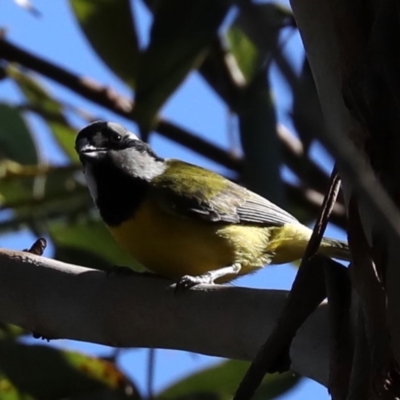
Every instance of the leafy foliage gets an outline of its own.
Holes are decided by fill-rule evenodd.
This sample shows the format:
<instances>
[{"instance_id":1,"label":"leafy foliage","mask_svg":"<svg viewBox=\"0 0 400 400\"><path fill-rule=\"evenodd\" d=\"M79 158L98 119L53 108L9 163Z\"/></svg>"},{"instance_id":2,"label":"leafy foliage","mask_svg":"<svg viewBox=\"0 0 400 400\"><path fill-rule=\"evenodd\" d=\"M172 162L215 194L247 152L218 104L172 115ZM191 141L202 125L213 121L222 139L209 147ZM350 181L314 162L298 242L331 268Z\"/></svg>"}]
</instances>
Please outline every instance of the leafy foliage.
<instances>
[{"instance_id":1,"label":"leafy foliage","mask_svg":"<svg viewBox=\"0 0 400 400\"><path fill-rule=\"evenodd\" d=\"M0 344L0 388L1 398L10 399L28 398L41 400L70 397L84 394L86 398L102 396L106 393L110 398L119 400L131 398L138 399L137 390L129 380L111 362L70 351L54 349L50 347L41 345L29 345L2 340Z\"/></svg>"},{"instance_id":2,"label":"leafy foliage","mask_svg":"<svg viewBox=\"0 0 400 400\"><path fill-rule=\"evenodd\" d=\"M133 87L135 82L139 51L137 36L136 34L135 19L129 0L121 0L117 1L109 0L104 0L93 2L85 0L70 0L71 7L81 28L87 39L97 54L109 67L112 71L128 84Z\"/></svg>"},{"instance_id":3,"label":"leafy foliage","mask_svg":"<svg viewBox=\"0 0 400 400\"><path fill-rule=\"evenodd\" d=\"M232 398L237 388L238 383L246 371L249 365L248 363L239 361L227 361L188 377L173 385L159 394L157 398L161 400L173 398L183 400L197 398L207 400L227 400ZM290 372L290 373L272 375L267 377L259 389L255 400L262 399L266 400L275 398L288 391L298 383L299 377Z\"/></svg>"}]
</instances>

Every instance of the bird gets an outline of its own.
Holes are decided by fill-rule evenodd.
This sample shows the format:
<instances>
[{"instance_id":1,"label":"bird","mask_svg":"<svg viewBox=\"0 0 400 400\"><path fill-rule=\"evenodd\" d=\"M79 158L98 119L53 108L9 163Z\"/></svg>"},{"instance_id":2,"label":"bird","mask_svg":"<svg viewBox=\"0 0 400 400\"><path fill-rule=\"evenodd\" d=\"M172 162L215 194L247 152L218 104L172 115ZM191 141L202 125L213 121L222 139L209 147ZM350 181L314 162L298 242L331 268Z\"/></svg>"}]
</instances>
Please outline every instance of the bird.
<instances>
[{"instance_id":1,"label":"bird","mask_svg":"<svg viewBox=\"0 0 400 400\"><path fill-rule=\"evenodd\" d=\"M102 219L115 239L125 251L152 273L175 280L183 287L190 287L200 284L224 283L246 274L252 273L269 264L282 264L301 259L312 233L311 229L302 224L291 214L263 197L212 171L177 159L164 158L157 155L147 143L118 123L98 120L81 129L76 138L75 147L80 159L88 189ZM318 251L322 255L347 261L351 260L347 243L339 240L323 238Z\"/></svg>"}]
</instances>

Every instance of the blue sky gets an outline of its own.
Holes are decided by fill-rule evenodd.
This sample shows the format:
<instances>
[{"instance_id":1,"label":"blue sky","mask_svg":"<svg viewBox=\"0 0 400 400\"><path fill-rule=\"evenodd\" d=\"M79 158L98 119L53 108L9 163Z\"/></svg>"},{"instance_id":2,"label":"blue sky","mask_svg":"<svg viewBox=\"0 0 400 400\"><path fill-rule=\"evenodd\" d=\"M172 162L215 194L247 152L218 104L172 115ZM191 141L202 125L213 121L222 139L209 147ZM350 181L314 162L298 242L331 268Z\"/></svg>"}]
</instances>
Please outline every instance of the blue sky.
<instances>
[{"instance_id":1,"label":"blue sky","mask_svg":"<svg viewBox=\"0 0 400 400\"><path fill-rule=\"evenodd\" d=\"M86 75L129 96L129 91L99 60L82 35L71 14L68 2L64 0L53 1L33 0L34 6L43 14L38 18L20 8L11 0L3 0L0 4L0 25L10 40L27 49L57 63L76 73ZM175 93L162 110L162 116L199 134L222 147L228 147L228 124L235 124L226 107L197 74L193 73L186 80L180 89ZM216 362L215 358L168 350L158 350L155 372L155 390L157 391L178 379L198 369ZM254 275L236 280L235 285L264 288L289 289L296 271L291 265L267 268ZM155 134L151 139L151 143L157 152L164 156L184 159L224 173L223 168ZM122 369L131 376L144 392L145 386L147 350L124 350L120 359ZM59 97L75 106L90 110L96 116L104 119L122 122L133 130L137 130L133 123L129 124L106 110L95 106L53 82L45 81L49 89ZM30 117L29 121L41 146L42 155L44 159L58 164L66 161L44 124L38 118ZM291 100L286 84L274 67L272 73L275 100L277 103L279 120L291 128L291 122L287 115ZM329 398L326 389L312 381L304 380L298 388L283 398L289 399ZM29 233L21 232L0 237L0 246L16 249L26 248L34 239ZM302 55L301 43L298 34L291 33L285 49L296 68L300 66ZM53 345L106 355L110 351L106 347L63 340ZM135 6L137 22L141 36L141 43L145 44L151 17L136 1ZM18 102L19 94L8 81L0 81L0 101ZM318 162L328 171L333 162L319 146L315 146L313 152ZM329 227L327 235L344 239L344 234L336 229ZM51 257L51 249L45 254Z\"/></svg>"}]
</instances>

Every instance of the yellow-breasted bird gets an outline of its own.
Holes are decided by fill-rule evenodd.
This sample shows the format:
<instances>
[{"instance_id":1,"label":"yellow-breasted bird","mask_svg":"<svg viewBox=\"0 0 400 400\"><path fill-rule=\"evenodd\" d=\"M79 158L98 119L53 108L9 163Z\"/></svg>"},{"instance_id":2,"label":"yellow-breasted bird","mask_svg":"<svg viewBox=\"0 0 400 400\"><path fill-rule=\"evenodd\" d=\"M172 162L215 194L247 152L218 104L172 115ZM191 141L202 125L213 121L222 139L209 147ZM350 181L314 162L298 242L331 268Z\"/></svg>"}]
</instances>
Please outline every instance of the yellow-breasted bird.
<instances>
[{"instance_id":1,"label":"yellow-breasted bird","mask_svg":"<svg viewBox=\"0 0 400 400\"><path fill-rule=\"evenodd\" d=\"M90 192L102 218L119 244L138 261L151 271L169 278L178 279L183 286L192 286L200 283L227 282L241 275L251 273L265 265L290 262L301 258L312 231L287 212L264 198L231 181L211 171L179 160L162 158L156 155L146 143L117 123L96 121L80 131L76 139L76 149L79 155ZM349 260L349 250L346 243L336 240L324 238L318 253L344 260Z\"/></svg>"}]
</instances>

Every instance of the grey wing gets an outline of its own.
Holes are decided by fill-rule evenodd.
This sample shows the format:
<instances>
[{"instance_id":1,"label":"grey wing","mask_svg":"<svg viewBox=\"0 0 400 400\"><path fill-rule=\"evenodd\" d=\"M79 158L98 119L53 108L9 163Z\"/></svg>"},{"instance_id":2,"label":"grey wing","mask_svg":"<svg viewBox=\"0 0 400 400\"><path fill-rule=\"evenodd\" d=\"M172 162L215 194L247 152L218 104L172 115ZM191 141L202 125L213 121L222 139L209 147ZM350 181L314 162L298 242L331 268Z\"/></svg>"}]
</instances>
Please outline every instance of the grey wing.
<instances>
[{"instance_id":1,"label":"grey wing","mask_svg":"<svg viewBox=\"0 0 400 400\"><path fill-rule=\"evenodd\" d=\"M248 196L245 202L238 207L236 211L239 217L240 222L252 224L270 226L268 225L279 226L286 224L299 224L300 222L292 215L278 206L253 192L248 191Z\"/></svg>"},{"instance_id":2,"label":"grey wing","mask_svg":"<svg viewBox=\"0 0 400 400\"><path fill-rule=\"evenodd\" d=\"M238 190L236 186L234 190L230 191L229 188L211 199L201 196L202 192L198 192L196 196L192 196L168 190L156 190L157 203L166 211L181 216L213 222L265 226L281 226L288 223L295 224L300 222L290 214L273 203L258 195L242 187Z\"/></svg>"},{"instance_id":3,"label":"grey wing","mask_svg":"<svg viewBox=\"0 0 400 400\"><path fill-rule=\"evenodd\" d=\"M149 195L153 197L160 208L177 216L204 220L216 223L246 224L264 226L281 226L288 223L300 223L292 215L264 198L221 176L199 167L183 162L175 160L168 160L168 173L160 175L152 181L152 186Z\"/></svg>"}]
</instances>

